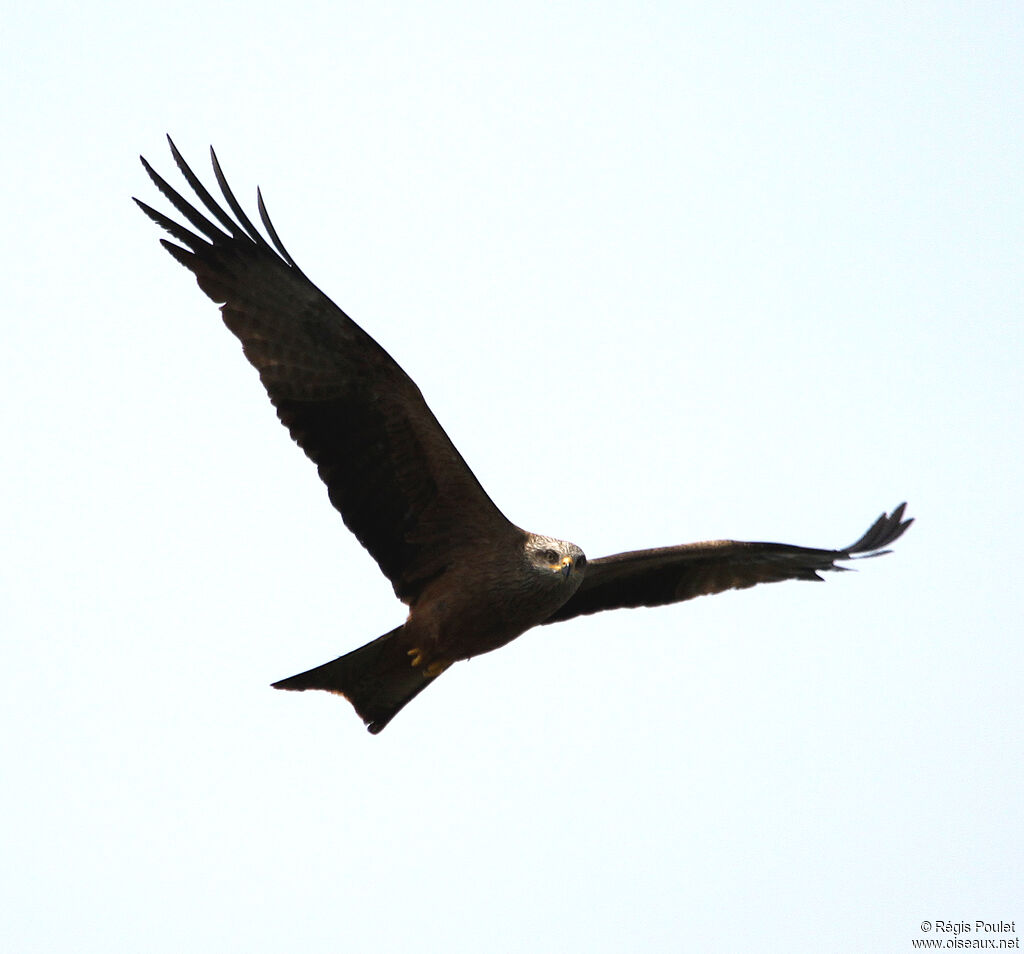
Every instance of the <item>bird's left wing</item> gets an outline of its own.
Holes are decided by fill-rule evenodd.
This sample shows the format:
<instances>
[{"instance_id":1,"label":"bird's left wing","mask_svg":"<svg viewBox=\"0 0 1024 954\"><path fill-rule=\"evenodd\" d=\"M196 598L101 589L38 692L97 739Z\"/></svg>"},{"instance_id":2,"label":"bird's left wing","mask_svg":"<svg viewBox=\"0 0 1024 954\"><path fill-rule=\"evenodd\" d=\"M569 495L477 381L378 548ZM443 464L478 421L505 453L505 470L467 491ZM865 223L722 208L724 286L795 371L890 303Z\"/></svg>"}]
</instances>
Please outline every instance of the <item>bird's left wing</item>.
<instances>
[{"instance_id":1,"label":"bird's left wing","mask_svg":"<svg viewBox=\"0 0 1024 954\"><path fill-rule=\"evenodd\" d=\"M552 623L609 609L659 606L734 589L748 588L757 584L793 579L821 580L820 572L845 570L837 561L878 556L889 551L884 549L904 533L913 520L904 518L905 502L888 515L882 514L861 538L849 546L838 550L819 549L774 543L730 541L713 541L623 553L591 560L587 563L583 582L573 596L544 623Z\"/></svg>"}]
</instances>

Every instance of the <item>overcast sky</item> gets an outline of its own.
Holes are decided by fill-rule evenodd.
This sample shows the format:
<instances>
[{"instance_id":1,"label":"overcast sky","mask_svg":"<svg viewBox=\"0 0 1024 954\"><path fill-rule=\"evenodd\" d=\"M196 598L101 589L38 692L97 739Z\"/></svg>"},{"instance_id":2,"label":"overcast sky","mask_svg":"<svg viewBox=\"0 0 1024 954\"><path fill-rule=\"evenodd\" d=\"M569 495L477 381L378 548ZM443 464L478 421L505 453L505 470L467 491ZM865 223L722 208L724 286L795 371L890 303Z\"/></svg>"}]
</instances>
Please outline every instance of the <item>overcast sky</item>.
<instances>
[{"instance_id":1,"label":"overcast sky","mask_svg":"<svg viewBox=\"0 0 1024 954\"><path fill-rule=\"evenodd\" d=\"M13 952L910 951L925 922L1024 921L1022 539L1022 20L1017 3L186 3L24 4L5 13L1 250L4 266L0 606L4 666L0 856L0 946ZM207 146L213 142L238 198L252 212L258 183L289 252L409 372L495 502L518 525L576 541L589 555L717 537L842 547L904 498L917 522L891 554L816 585L788 582L654 610L619 611L533 631L503 650L455 667L373 738L342 698L273 692L268 683L328 660L400 624L404 607L333 510L312 466L291 442L214 306L163 249L130 195L167 209L136 160L139 152L177 183L164 132L211 185Z\"/></svg>"}]
</instances>

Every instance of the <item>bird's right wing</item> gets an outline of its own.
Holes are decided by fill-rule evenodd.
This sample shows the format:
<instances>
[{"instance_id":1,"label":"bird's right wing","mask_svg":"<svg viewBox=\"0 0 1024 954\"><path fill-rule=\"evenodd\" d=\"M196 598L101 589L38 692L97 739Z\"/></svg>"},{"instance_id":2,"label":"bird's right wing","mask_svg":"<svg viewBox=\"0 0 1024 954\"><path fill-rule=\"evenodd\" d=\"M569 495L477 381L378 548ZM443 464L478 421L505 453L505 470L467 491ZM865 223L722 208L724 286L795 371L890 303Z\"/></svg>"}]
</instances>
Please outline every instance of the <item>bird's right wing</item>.
<instances>
[{"instance_id":1,"label":"bird's right wing","mask_svg":"<svg viewBox=\"0 0 1024 954\"><path fill-rule=\"evenodd\" d=\"M861 538L849 546L838 550L808 548L784 544L722 540L622 553L588 561L582 584L570 599L544 623L552 623L609 609L663 605L758 584L792 579L821 580L820 572L845 570L837 561L878 556L888 552L885 548L901 536L914 520L903 518L906 503L897 507L890 515L882 514Z\"/></svg>"},{"instance_id":2,"label":"bird's right wing","mask_svg":"<svg viewBox=\"0 0 1024 954\"><path fill-rule=\"evenodd\" d=\"M224 323L240 339L246 357L257 370L282 423L316 465L334 506L392 583L398 597L408 602L452 561L453 549L522 535L494 505L427 406L417 386L396 362L303 274L283 246L258 196L259 213L273 246L256 229L234 198L211 148L214 173L233 218L212 197L168 138L174 159L189 186L218 225L195 208L141 159L155 185L196 231L189 230L137 199L138 205L180 244L161 240L168 253L195 274L200 288L221 307Z\"/></svg>"}]
</instances>

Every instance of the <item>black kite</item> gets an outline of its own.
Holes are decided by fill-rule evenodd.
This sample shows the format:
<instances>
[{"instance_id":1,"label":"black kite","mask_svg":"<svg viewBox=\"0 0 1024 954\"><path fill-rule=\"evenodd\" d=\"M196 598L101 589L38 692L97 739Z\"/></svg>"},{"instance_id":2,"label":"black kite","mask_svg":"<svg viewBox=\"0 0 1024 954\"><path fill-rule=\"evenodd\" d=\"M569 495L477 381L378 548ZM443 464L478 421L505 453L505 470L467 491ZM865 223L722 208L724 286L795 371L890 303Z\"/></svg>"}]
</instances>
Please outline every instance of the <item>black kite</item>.
<instances>
[{"instance_id":1,"label":"black kite","mask_svg":"<svg viewBox=\"0 0 1024 954\"><path fill-rule=\"evenodd\" d=\"M304 275L281 243L257 191L258 209L270 242L254 227L233 195L211 148L212 167L232 219L199 181L168 137L172 154L186 182L218 225L196 210L142 159L151 180L196 231L190 231L136 199L142 210L181 244L160 240L174 258L194 273L201 289L220 306L225 324L239 338L283 423L316 467L345 523L378 564L409 611L405 624L336 660L274 684L281 689L322 689L346 696L374 734L382 730L397 712L455 662L497 649L532 627L609 609L668 604L707 594L789 579L820 580L819 571L841 570L836 561L879 555L908 528L903 505L880 517L858 541L837 551L770 543L715 541L617 554L588 561L577 545L522 530L507 520L487 495L426 404L417 386L392 358Z\"/></svg>"}]
</instances>

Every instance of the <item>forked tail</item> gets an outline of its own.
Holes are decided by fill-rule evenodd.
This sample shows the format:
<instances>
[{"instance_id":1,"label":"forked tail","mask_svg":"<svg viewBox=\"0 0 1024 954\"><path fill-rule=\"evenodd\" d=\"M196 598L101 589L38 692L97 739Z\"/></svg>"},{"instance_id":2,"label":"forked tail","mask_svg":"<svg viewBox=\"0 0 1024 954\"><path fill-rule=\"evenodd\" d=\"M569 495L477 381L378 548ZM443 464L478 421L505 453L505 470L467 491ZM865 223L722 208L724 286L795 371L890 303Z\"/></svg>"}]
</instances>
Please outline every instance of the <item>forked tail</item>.
<instances>
[{"instance_id":1,"label":"forked tail","mask_svg":"<svg viewBox=\"0 0 1024 954\"><path fill-rule=\"evenodd\" d=\"M379 733L401 709L433 681L422 669L413 667L398 635L403 631L401 626L359 648L328 663L274 683L273 688L298 691L317 689L342 695L349 700L372 734Z\"/></svg>"}]
</instances>

